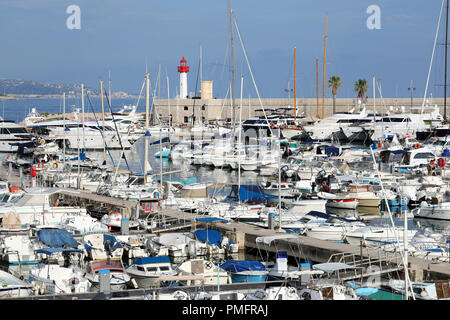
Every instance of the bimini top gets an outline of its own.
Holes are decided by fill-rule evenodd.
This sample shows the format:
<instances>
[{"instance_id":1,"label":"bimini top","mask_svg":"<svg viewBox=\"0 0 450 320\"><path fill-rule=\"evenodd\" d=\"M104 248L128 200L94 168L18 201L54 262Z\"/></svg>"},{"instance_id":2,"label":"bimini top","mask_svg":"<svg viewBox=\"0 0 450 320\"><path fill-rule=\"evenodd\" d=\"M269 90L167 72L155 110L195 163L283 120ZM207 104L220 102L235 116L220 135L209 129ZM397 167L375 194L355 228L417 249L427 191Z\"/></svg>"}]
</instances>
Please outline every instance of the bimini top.
<instances>
[{"instance_id":1,"label":"bimini top","mask_svg":"<svg viewBox=\"0 0 450 320\"><path fill-rule=\"evenodd\" d=\"M236 273L236 272L255 271L266 271L265 267L262 263L258 261L236 260L228 260L219 267L226 271Z\"/></svg>"},{"instance_id":2,"label":"bimini top","mask_svg":"<svg viewBox=\"0 0 450 320\"><path fill-rule=\"evenodd\" d=\"M320 270L328 273L332 273L332 272L344 270L349 269L357 269L361 267L356 267L348 265L344 263L322 263L320 264L316 264L311 267L316 270Z\"/></svg>"},{"instance_id":3,"label":"bimini top","mask_svg":"<svg viewBox=\"0 0 450 320\"><path fill-rule=\"evenodd\" d=\"M256 243L263 243L269 245L274 241L276 240L285 239L297 239L300 237L294 234L285 234L283 235L268 236L258 237L256 239Z\"/></svg>"},{"instance_id":4,"label":"bimini top","mask_svg":"<svg viewBox=\"0 0 450 320\"><path fill-rule=\"evenodd\" d=\"M76 252L83 252L83 251L79 249L61 248L45 248L41 249L35 250L36 253L43 253L49 255L59 252L71 252L75 253Z\"/></svg>"},{"instance_id":5,"label":"bimini top","mask_svg":"<svg viewBox=\"0 0 450 320\"><path fill-rule=\"evenodd\" d=\"M220 247L221 242L223 238L222 234L217 230L210 229L210 230L201 229L194 232L195 237L200 241L209 244L213 244Z\"/></svg>"},{"instance_id":6,"label":"bimini top","mask_svg":"<svg viewBox=\"0 0 450 320\"><path fill-rule=\"evenodd\" d=\"M227 220L221 218L213 217L208 217L204 218L196 218L196 221L209 223L210 222L220 221L227 222Z\"/></svg>"},{"instance_id":7,"label":"bimini top","mask_svg":"<svg viewBox=\"0 0 450 320\"><path fill-rule=\"evenodd\" d=\"M134 263L136 265L154 264L159 263L171 263L170 258L167 256L158 256L154 257L145 257L137 259Z\"/></svg>"}]
</instances>

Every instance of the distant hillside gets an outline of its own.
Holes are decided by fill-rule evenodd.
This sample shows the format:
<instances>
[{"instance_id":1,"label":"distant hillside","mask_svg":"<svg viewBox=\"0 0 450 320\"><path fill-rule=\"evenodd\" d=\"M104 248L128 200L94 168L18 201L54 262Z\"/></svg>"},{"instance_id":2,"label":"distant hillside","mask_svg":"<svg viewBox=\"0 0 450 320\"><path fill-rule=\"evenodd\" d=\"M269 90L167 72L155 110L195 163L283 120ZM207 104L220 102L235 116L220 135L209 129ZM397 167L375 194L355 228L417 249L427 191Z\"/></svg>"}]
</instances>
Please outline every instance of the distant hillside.
<instances>
[{"instance_id":1,"label":"distant hillside","mask_svg":"<svg viewBox=\"0 0 450 320\"><path fill-rule=\"evenodd\" d=\"M81 91L81 84L59 84L28 80L14 79L0 79L0 94L21 96L22 95L60 95L64 93L69 96L80 95ZM100 90L85 87L86 93L92 96L100 95ZM112 92L113 97L126 97L130 94L123 92Z\"/></svg>"}]
</instances>

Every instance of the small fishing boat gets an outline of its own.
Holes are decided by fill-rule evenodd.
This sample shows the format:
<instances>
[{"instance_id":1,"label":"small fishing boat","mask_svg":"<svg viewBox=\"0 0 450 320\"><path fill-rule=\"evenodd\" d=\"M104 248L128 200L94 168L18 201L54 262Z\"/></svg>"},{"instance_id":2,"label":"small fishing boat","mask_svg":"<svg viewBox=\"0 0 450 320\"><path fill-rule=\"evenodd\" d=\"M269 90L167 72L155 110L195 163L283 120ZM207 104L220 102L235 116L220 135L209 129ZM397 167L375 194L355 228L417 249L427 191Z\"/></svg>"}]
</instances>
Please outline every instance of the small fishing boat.
<instances>
[{"instance_id":1,"label":"small fishing boat","mask_svg":"<svg viewBox=\"0 0 450 320\"><path fill-rule=\"evenodd\" d=\"M90 281L91 285L91 291L96 291L100 289L100 275L101 271L105 270L109 270L110 276L110 282L111 290L122 290L127 288L131 280L130 276L126 272L121 261L116 259L105 259L103 260L97 260L88 262L86 266L86 272L85 277Z\"/></svg>"},{"instance_id":2,"label":"small fishing boat","mask_svg":"<svg viewBox=\"0 0 450 320\"><path fill-rule=\"evenodd\" d=\"M32 284L34 289L41 294L79 293L90 292L90 282L84 277L81 269L74 267L64 267L54 263L42 263L35 266L30 270L28 282ZM56 248L45 248L36 250L37 253L44 254L49 257L55 253L62 253L67 254L76 253L80 253L83 251L78 249Z\"/></svg>"},{"instance_id":3,"label":"small fishing boat","mask_svg":"<svg viewBox=\"0 0 450 320\"><path fill-rule=\"evenodd\" d=\"M103 260L109 258L119 260L122 258L123 252L123 245L113 236L109 234L88 234L83 237L84 248L86 252L86 256L91 260Z\"/></svg>"},{"instance_id":4,"label":"small fishing boat","mask_svg":"<svg viewBox=\"0 0 450 320\"><path fill-rule=\"evenodd\" d=\"M446 202L435 205L431 205L425 202L422 202L419 208L416 208L412 210L412 212L415 218L423 218L441 220L450 220L450 202Z\"/></svg>"},{"instance_id":5,"label":"small fishing boat","mask_svg":"<svg viewBox=\"0 0 450 320\"><path fill-rule=\"evenodd\" d=\"M178 266L178 270L180 273L180 275L187 275L198 276L202 277L201 282L207 285L227 284L231 281L227 272L211 261L206 260L198 258L194 259L191 259L184 262ZM196 281L194 280L193 284L198 285L200 284L200 281ZM187 281L180 281L181 284L187 285Z\"/></svg>"},{"instance_id":6,"label":"small fishing boat","mask_svg":"<svg viewBox=\"0 0 450 320\"><path fill-rule=\"evenodd\" d=\"M140 258L136 260L126 269L126 273L131 277L137 281L139 288L146 288L150 287L154 285L156 279L162 276L173 276L178 274L178 272L172 268L172 264L168 256L161 256L157 257L146 257Z\"/></svg>"},{"instance_id":7,"label":"small fishing boat","mask_svg":"<svg viewBox=\"0 0 450 320\"><path fill-rule=\"evenodd\" d=\"M323 192L319 192L317 195L321 198L323 199L327 199L327 202L325 206L328 208L328 207L340 209L356 209L359 203L359 202L358 198L341 195L340 196L335 194Z\"/></svg>"}]
</instances>

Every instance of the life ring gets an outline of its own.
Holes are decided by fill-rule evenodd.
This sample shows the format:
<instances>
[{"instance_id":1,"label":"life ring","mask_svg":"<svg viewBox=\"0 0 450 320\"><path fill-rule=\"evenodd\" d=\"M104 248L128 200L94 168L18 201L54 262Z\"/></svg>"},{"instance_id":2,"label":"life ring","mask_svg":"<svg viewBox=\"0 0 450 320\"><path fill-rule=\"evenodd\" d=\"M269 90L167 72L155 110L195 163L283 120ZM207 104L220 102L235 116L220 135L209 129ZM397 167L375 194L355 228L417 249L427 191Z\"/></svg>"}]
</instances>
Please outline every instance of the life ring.
<instances>
[{"instance_id":1,"label":"life ring","mask_svg":"<svg viewBox=\"0 0 450 320\"><path fill-rule=\"evenodd\" d=\"M270 126L273 130L275 128L275 124L272 122L270 122Z\"/></svg>"},{"instance_id":2,"label":"life ring","mask_svg":"<svg viewBox=\"0 0 450 320\"><path fill-rule=\"evenodd\" d=\"M414 144L414 148L417 149L421 148L420 147L420 142L419 144L418 142Z\"/></svg>"},{"instance_id":3,"label":"life ring","mask_svg":"<svg viewBox=\"0 0 450 320\"><path fill-rule=\"evenodd\" d=\"M58 163L54 162L52 165L52 168L58 168Z\"/></svg>"},{"instance_id":4,"label":"life ring","mask_svg":"<svg viewBox=\"0 0 450 320\"><path fill-rule=\"evenodd\" d=\"M442 158L438 158L437 162L438 166L443 167L444 167L446 163L444 159Z\"/></svg>"},{"instance_id":5,"label":"life ring","mask_svg":"<svg viewBox=\"0 0 450 320\"><path fill-rule=\"evenodd\" d=\"M44 164L41 162L40 161L37 165L38 168L44 168Z\"/></svg>"},{"instance_id":6,"label":"life ring","mask_svg":"<svg viewBox=\"0 0 450 320\"><path fill-rule=\"evenodd\" d=\"M210 269L214 266L213 265L211 261L206 261L205 264L205 269L209 270Z\"/></svg>"},{"instance_id":7,"label":"life ring","mask_svg":"<svg viewBox=\"0 0 450 320\"><path fill-rule=\"evenodd\" d=\"M45 139L40 139L40 144L45 144L46 140L45 142Z\"/></svg>"}]
</instances>

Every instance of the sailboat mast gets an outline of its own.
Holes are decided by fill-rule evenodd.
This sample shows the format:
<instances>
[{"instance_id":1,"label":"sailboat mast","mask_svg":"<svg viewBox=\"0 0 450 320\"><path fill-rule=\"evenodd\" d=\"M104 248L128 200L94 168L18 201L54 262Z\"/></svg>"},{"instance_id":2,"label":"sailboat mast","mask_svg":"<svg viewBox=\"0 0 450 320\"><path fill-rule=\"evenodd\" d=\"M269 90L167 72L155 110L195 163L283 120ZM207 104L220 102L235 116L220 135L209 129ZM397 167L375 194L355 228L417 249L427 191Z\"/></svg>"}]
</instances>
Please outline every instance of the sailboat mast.
<instances>
[{"instance_id":1,"label":"sailboat mast","mask_svg":"<svg viewBox=\"0 0 450 320\"><path fill-rule=\"evenodd\" d=\"M231 90L232 104L231 109L232 107L232 119L231 117L233 130L234 132L235 124L235 112L234 108L235 104L235 76L234 55L234 46L233 35L233 31L232 14L233 16L232 8L232 4L231 0L229 0L229 5L230 25L230 32L231 50L232 78L232 86Z\"/></svg>"},{"instance_id":2,"label":"sailboat mast","mask_svg":"<svg viewBox=\"0 0 450 320\"><path fill-rule=\"evenodd\" d=\"M82 108L82 122L83 120L82 129L82 134L83 144L83 148L86 149L85 129L85 121L84 96L84 84L81 85L82 94L81 98Z\"/></svg>"},{"instance_id":3,"label":"sailboat mast","mask_svg":"<svg viewBox=\"0 0 450 320\"><path fill-rule=\"evenodd\" d=\"M66 161L65 157L66 151L66 140L65 138L66 132L65 128L66 129L65 112L65 102L66 104L65 91L63 94L63 115L64 131L63 148L63 157L64 161Z\"/></svg>"},{"instance_id":4,"label":"sailboat mast","mask_svg":"<svg viewBox=\"0 0 450 320\"><path fill-rule=\"evenodd\" d=\"M145 138L145 142L144 147L145 145L144 156L144 184L148 183L147 182L147 175L148 167L147 169L148 157L149 137L148 131L149 121L149 75L147 71L145 75L146 87L146 105L145 126L146 131Z\"/></svg>"},{"instance_id":5,"label":"sailboat mast","mask_svg":"<svg viewBox=\"0 0 450 320\"><path fill-rule=\"evenodd\" d=\"M376 97L375 82L375 76L373 76L373 110L374 116L373 114L374 120L374 137L376 140L376 108L375 101Z\"/></svg>"},{"instance_id":6,"label":"sailboat mast","mask_svg":"<svg viewBox=\"0 0 450 320\"><path fill-rule=\"evenodd\" d=\"M104 112L104 108L103 91L103 81L100 81L101 91L101 96L102 114L102 130L105 131ZM106 160L106 149L105 136L104 134L102 135L103 139L103 152L104 158L102 159Z\"/></svg>"},{"instance_id":7,"label":"sailboat mast","mask_svg":"<svg viewBox=\"0 0 450 320\"><path fill-rule=\"evenodd\" d=\"M243 75L241 75L241 84L240 103L239 122L239 131L238 136L239 134L239 139L238 166L238 202L240 203L239 191L241 183L241 170L240 166L241 146L241 139L242 123L242 119L243 93Z\"/></svg>"},{"instance_id":8,"label":"sailboat mast","mask_svg":"<svg viewBox=\"0 0 450 320\"><path fill-rule=\"evenodd\" d=\"M325 89L325 83L326 65L326 56L327 38L327 19L328 13L326 16L325 32L324 47L324 54L323 73L323 87L322 106L322 118L324 118L324 107Z\"/></svg>"},{"instance_id":9,"label":"sailboat mast","mask_svg":"<svg viewBox=\"0 0 450 320\"><path fill-rule=\"evenodd\" d=\"M409 273L408 264L408 226L407 213L405 209L404 216L404 231L403 235L404 249L404 257L405 263L404 261L405 271L405 296L405 300L409 300L409 286L408 282L409 280L409 276L408 271ZM400 202L404 199L400 198Z\"/></svg>"},{"instance_id":10,"label":"sailboat mast","mask_svg":"<svg viewBox=\"0 0 450 320\"><path fill-rule=\"evenodd\" d=\"M445 41L445 74L444 93L444 121L447 121L446 113L447 93L447 61L448 41L448 16L449 4L449 0L447 0L446 20L446 24Z\"/></svg>"},{"instance_id":11,"label":"sailboat mast","mask_svg":"<svg viewBox=\"0 0 450 320\"><path fill-rule=\"evenodd\" d=\"M318 70L318 58L316 58L316 81L317 97L317 119L320 119L319 110L319 87Z\"/></svg>"},{"instance_id":12,"label":"sailboat mast","mask_svg":"<svg viewBox=\"0 0 450 320\"><path fill-rule=\"evenodd\" d=\"M112 103L111 88L111 73L109 69L108 78L108 96L110 105L112 108Z\"/></svg>"},{"instance_id":13,"label":"sailboat mast","mask_svg":"<svg viewBox=\"0 0 450 320\"><path fill-rule=\"evenodd\" d=\"M297 78L296 67L296 47L294 47L294 123L296 120L297 111L296 109L297 105L296 100L296 90L297 86L296 82Z\"/></svg>"}]
</instances>

